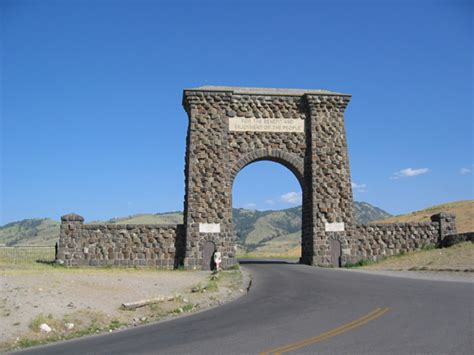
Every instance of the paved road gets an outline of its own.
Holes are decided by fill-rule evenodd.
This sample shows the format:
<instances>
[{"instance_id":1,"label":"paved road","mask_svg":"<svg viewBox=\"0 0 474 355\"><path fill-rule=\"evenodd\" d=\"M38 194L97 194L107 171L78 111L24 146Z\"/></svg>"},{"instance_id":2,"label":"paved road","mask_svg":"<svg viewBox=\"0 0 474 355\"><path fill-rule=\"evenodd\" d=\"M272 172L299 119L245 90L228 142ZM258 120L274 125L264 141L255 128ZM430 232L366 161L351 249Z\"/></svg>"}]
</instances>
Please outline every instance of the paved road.
<instances>
[{"instance_id":1,"label":"paved road","mask_svg":"<svg viewBox=\"0 0 474 355\"><path fill-rule=\"evenodd\" d=\"M470 283L418 280L357 273L334 269L320 269L302 265L281 263L254 263L242 265L253 275L253 286L248 294L229 304L190 316L170 321L105 335L79 339L41 348L30 349L24 353L45 354L83 354L87 353L120 354L143 354L147 353L172 354L243 354L278 353L365 354L473 354L473 306L474 284Z\"/></svg>"}]
</instances>

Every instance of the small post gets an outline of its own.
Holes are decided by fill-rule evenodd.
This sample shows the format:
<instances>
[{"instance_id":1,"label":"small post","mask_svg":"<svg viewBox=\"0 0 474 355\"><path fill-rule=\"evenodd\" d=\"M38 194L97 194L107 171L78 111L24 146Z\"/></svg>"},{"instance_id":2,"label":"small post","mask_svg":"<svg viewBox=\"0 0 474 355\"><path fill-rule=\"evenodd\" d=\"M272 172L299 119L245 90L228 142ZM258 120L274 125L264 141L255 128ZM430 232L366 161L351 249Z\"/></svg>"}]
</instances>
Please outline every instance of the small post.
<instances>
[{"instance_id":1,"label":"small post","mask_svg":"<svg viewBox=\"0 0 474 355\"><path fill-rule=\"evenodd\" d=\"M431 216L431 222L439 222L439 230L438 245L443 245L443 242L446 236L458 233L457 232L455 218L457 217L453 214L442 212Z\"/></svg>"},{"instance_id":2,"label":"small post","mask_svg":"<svg viewBox=\"0 0 474 355\"><path fill-rule=\"evenodd\" d=\"M60 232L59 240L57 244L56 259L56 263L60 264L64 264L67 266L71 266L73 262L76 247L76 243L80 237L84 218L77 214L71 213L61 217L61 221Z\"/></svg>"}]
</instances>

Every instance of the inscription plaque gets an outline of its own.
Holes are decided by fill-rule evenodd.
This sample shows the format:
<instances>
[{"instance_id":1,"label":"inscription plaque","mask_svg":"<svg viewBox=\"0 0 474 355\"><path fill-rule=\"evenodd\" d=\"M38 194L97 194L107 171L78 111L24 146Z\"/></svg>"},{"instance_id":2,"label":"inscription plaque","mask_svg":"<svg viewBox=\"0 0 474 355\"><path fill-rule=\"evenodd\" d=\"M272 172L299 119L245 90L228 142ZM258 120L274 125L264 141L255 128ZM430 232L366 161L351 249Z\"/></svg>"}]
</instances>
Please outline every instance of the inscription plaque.
<instances>
[{"instance_id":1,"label":"inscription plaque","mask_svg":"<svg viewBox=\"0 0 474 355\"><path fill-rule=\"evenodd\" d=\"M220 224L212 223L199 223L199 232L202 233L220 233Z\"/></svg>"},{"instance_id":2,"label":"inscription plaque","mask_svg":"<svg viewBox=\"0 0 474 355\"><path fill-rule=\"evenodd\" d=\"M229 130L232 131L243 132L248 131L271 132L304 132L304 119L295 119L277 118L279 119L267 118L266 119L258 118L232 117L234 118L229 118Z\"/></svg>"},{"instance_id":3,"label":"inscription plaque","mask_svg":"<svg viewBox=\"0 0 474 355\"><path fill-rule=\"evenodd\" d=\"M326 221L325 226L325 231L328 232L341 232L345 230L345 227L343 222L333 223L327 223Z\"/></svg>"}]
</instances>

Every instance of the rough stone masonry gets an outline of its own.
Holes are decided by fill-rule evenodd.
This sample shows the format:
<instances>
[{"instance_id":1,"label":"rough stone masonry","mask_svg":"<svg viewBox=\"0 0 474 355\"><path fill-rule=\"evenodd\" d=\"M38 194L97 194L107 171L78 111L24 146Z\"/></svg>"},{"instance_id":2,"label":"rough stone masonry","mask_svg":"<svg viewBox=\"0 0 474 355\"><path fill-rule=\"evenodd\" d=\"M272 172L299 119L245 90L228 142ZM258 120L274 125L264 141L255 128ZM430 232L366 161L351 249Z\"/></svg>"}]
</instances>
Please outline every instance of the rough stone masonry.
<instances>
[{"instance_id":1,"label":"rough stone masonry","mask_svg":"<svg viewBox=\"0 0 474 355\"><path fill-rule=\"evenodd\" d=\"M445 236L456 233L453 215L440 214L432 217L432 222L424 223L372 225L356 225L353 218L351 181L344 120L344 113L351 95L321 90L275 89L206 86L184 90L183 105L189 118L186 142L185 174L184 225L88 225L83 223L83 217L73 214L63 216L57 254L57 259L69 266L82 265L121 265L126 266L143 265L169 268L181 266L190 269L208 268L212 249L221 252L223 268L231 267L236 263L235 246L232 218L232 188L234 179L241 169L255 161L266 160L278 162L292 171L300 183L303 195L302 232L302 255L299 262L310 265L340 265L366 258L374 259L441 243Z\"/></svg>"}]
</instances>

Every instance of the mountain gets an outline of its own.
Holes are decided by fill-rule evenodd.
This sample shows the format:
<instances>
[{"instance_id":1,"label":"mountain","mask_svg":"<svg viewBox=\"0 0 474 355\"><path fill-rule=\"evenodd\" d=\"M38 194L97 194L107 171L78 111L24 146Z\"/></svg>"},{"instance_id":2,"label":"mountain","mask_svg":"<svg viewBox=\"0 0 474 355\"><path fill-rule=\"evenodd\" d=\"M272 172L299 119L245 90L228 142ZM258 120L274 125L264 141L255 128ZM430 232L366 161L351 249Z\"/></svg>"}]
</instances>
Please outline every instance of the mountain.
<instances>
[{"instance_id":1,"label":"mountain","mask_svg":"<svg viewBox=\"0 0 474 355\"><path fill-rule=\"evenodd\" d=\"M381 220L390 217L391 215L385 211L377 207L375 207L365 202L354 202L354 215L357 223L362 224L366 224L372 221L377 220Z\"/></svg>"},{"instance_id":2,"label":"mountain","mask_svg":"<svg viewBox=\"0 0 474 355\"><path fill-rule=\"evenodd\" d=\"M233 209L234 230L239 244L245 245L251 248L256 247L260 244L284 235L288 235L294 233L299 233L301 229L301 207L296 207L288 209L276 211L262 211L243 209Z\"/></svg>"},{"instance_id":3,"label":"mountain","mask_svg":"<svg viewBox=\"0 0 474 355\"><path fill-rule=\"evenodd\" d=\"M242 209L233 209L233 215L237 244L241 250L263 254L270 254L274 255L286 253L293 250L296 255L300 252L301 236L301 222L302 206L292 208L278 211L261 211ZM354 202L354 213L357 223L367 223L373 220L383 219L391 216L390 214L365 202Z\"/></svg>"},{"instance_id":4,"label":"mountain","mask_svg":"<svg viewBox=\"0 0 474 355\"><path fill-rule=\"evenodd\" d=\"M262 211L243 209L233 209L233 215L238 247L250 251L256 250L267 244L283 249L291 247L300 243L301 218L302 206L275 211ZM59 235L59 222L49 219L27 219L22 221L10 223L0 227L0 243L8 246L21 245L54 245ZM153 214L139 214L126 217L113 218L107 221L93 221L89 223L132 224L175 224L182 223L182 212L172 212ZM356 220L360 223L365 223L372 220L385 218L391 216L386 212L365 202L354 202L354 209Z\"/></svg>"}]
</instances>

